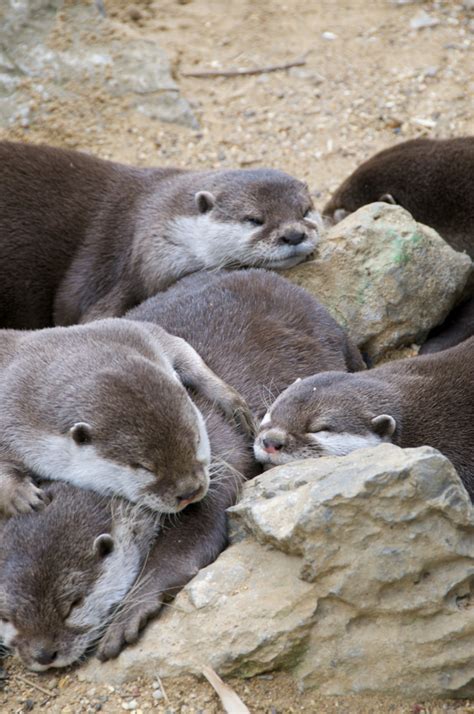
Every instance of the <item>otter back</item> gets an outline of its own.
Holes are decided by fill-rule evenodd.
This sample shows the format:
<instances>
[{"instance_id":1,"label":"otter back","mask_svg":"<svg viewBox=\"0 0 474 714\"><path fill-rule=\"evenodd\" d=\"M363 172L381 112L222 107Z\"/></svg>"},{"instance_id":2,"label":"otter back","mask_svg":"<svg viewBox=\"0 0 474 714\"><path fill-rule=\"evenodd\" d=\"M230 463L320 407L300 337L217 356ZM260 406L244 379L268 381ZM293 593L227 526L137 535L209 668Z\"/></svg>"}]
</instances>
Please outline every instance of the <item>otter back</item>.
<instances>
[{"instance_id":1,"label":"otter back","mask_svg":"<svg viewBox=\"0 0 474 714\"><path fill-rule=\"evenodd\" d=\"M259 269L197 275L186 277L165 293L155 296L127 314L127 319L152 321L189 342L217 374L221 375L242 394L256 415L261 416L267 407L288 384L313 372L332 370L355 371L365 368L361 355L351 340L323 306L308 293L277 274Z\"/></svg>"}]
</instances>

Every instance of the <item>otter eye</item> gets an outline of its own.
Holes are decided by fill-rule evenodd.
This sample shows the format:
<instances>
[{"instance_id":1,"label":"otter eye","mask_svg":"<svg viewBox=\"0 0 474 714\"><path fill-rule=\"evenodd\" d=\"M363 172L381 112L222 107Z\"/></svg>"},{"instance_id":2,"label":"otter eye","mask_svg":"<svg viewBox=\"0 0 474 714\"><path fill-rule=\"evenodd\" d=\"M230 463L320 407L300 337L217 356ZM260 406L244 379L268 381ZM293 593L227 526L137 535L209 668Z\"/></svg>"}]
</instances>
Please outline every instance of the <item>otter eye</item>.
<instances>
[{"instance_id":1,"label":"otter eye","mask_svg":"<svg viewBox=\"0 0 474 714\"><path fill-rule=\"evenodd\" d=\"M0 621L7 624L11 622L10 621L8 618L4 617L0 617Z\"/></svg>"},{"instance_id":2,"label":"otter eye","mask_svg":"<svg viewBox=\"0 0 474 714\"><path fill-rule=\"evenodd\" d=\"M313 210L311 207L307 209L304 214L303 217L306 218L310 215Z\"/></svg>"},{"instance_id":3,"label":"otter eye","mask_svg":"<svg viewBox=\"0 0 474 714\"><path fill-rule=\"evenodd\" d=\"M323 424L321 425L316 425L312 427L309 429L309 433L317 433L323 431L330 432L335 430L329 425L327 424Z\"/></svg>"},{"instance_id":4,"label":"otter eye","mask_svg":"<svg viewBox=\"0 0 474 714\"><path fill-rule=\"evenodd\" d=\"M264 225L264 220L255 217L249 216L244 217L244 221L248 223L257 227Z\"/></svg>"},{"instance_id":5,"label":"otter eye","mask_svg":"<svg viewBox=\"0 0 474 714\"><path fill-rule=\"evenodd\" d=\"M136 462L134 462L130 464L130 467L133 469L139 469L152 473L154 473L152 469L148 467L143 464Z\"/></svg>"},{"instance_id":6,"label":"otter eye","mask_svg":"<svg viewBox=\"0 0 474 714\"><path fill-rule=\"evenodd\" d=\"M73 610L83 604L84 600L83 596L78 596L70 603L67 609L66 618L70 616Z\"/></svg>"}]
</instances>

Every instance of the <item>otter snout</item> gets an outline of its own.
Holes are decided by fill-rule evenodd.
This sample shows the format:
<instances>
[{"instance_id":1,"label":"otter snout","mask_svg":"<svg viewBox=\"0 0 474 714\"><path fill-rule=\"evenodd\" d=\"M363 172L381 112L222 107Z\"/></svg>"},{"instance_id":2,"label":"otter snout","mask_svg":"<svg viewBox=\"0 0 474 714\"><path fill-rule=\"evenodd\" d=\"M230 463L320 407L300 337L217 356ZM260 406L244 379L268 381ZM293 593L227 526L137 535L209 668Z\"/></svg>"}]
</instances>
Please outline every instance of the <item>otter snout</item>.
<instances>
[{"instance_id":1,"label":"otter snout","mask_svg":"<svg viewBox=\"0 0 474 714\"><path fill-rule=\"evenodd\" d=\"M288 443L288 436L283 430L272 428L263 430L257 435L254 444L254 452L256 460L262 463L271 463L275 464L280 463L279 457L281 452Z\"/></svg>"},{"instance_id":2,"label":"otter snout","mask_svg":"<svg viewBox=\"0 0 474 714\"><path fill-rule=\"evenodd\" d=\"M308 235L304 232L296 230L289 230L279 237L280 242L290 245L298 245L307 239Z\"/></svg>"},{"instance_id":3,"label":"otter snout","mask_svg":"<svg viewBox=\"0 0 474 714\"><path fill-rule=\"evenodd\" d=\"M54 646L43 647L37 651L37 653L33 655L34 662L35 662L43 666L47 667L53 664L57 658L58 654L58 650Z\"/></svg>"}]
</instances>

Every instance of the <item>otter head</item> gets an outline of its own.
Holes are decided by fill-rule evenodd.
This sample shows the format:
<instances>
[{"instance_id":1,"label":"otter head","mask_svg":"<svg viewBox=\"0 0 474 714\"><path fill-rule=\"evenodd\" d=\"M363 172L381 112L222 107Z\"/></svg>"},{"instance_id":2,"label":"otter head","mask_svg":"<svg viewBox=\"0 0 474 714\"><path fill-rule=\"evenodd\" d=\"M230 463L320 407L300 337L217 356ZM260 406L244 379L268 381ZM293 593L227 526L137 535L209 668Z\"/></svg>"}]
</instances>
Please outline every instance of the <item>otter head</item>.
<instances>
[{"instance_id":1,"label":"otter head","mask_svg":"<svg viewBox=\"0 0 474 714\"><path fill-rule=\"evenodd\" d=\"M139 573L155 533L154 520L149 512L141 511L138 518L136 507L121 503L112 504L91 492L83 491L66 484L51 484L45 488L53 498L42 512L11 517L0 525L0 640L18 656L28 668L37 671L68 666L82 657L98 641L114 609L123 599Z\"/></svg>"},{"instance_id":2,"label":"otter head","mask_svg":"<svg viewBox=\"0 0 474 714\"><path fill-rule=\"evenodd\" d=\"M172 370L157 365L142 357L131 357L127 360L118 360L108 368L102 366L77 382L63 398L56 417L62 435L46 437L41 443L41 464L38 460L31 465L43 476L52 478L51 469L56 470L53 477L106 494L117 494L161 513L173 513L204 497L209 485L210 445L203 417Z\"/></svg>"},{"instance_id":3,"label":"otter head","mask_svg":"<svg viewBox=\"0 0 474 714\"><path fill-rule=\"evenodd\" d=\"M409 159L401 147L395 147L376 155L360 166L341 184L323 210L323 216L325 223L329 225L337 223L363 206L376 202L381 202L405 206L409 211L412 204L409 193L410 188L407 184L407 175L414 170ZM419 182L413 182L419 189Z\"/></svg>"},{"instance_id":4,"label":"otter head","mask_svg":"<svg viewBox=\"0 0 474 714\"><path fill-rule=\"evenodd\" d=\"M379 400L376 394L377 386L364 376L333 372L327 372L295 382L280 395L263 418L254 445L255 457L263 464L280 465L294 460L324 456L344 455L358 449L393 440L397 425L395 418L390 414L383 413L374 406Z\"/></svg>"},{"instance_id":5,"label":"otter head","mask_svg":"<svg viewBox=\"0 0 474 714\"><path fill-rule=\"evenodd\" d=\"M290 267L300 262L313 252L319 239L322 223L320 215L314 208L307 186L283 172L269 169L222 171L211 175L211 179L203 178L203 189L195 193L194 200L197 216L175 219L174 228L176 233L186 237L187 243L205 268L226 267L260 267L277 269Z\"/></svg>"}]
</instances>

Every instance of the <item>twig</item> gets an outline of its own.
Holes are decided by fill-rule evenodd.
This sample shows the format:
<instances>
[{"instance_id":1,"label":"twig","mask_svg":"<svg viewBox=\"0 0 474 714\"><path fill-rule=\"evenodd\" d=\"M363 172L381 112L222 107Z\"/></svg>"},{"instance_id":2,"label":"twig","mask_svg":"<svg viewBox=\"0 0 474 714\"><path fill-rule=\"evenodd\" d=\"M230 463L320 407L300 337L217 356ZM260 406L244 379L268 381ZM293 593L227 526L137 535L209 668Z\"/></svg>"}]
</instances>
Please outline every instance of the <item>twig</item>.
<instances>
[{"instance_id":1,"label":"twig","mask_svg":"<svg viewBox=\"0 0 474 714\"><path fill-rule=\"evenodd\" d=\"M234 690L228 685L224 683L213 669L207 666L202 666L201 669L202 673L217 693L227 714L250 714L249 710Z\"/></svg>"},{"instance_id":2,"label":"twig","mask_svg":"<svg viewBox=\"0 0 474 714\"><path fill-rule=\"evenodd\" d=\"M158 674L156 674L156 678L159 684L160 689L162 693L166 703L170 705L170 701L168 697L165 689L164 689L162 681Z\"/></svg>"},{"instance_id":3,"label":"twig","mask_svg":"<svg viewBox=\"0 0 474 714\"><path fill-rule=\"evenodd\" d=\"M25 678L20 675L16 674L15 673L14 677L21 682L29 686L38 690L49 697L56 697L58 694L41 686L32 681Z\"/></svg>"},{"instance_id":4,"label":"twig","mask_svg":"<svg viewBox=\"0 0 474 714\"><path fill-rule=\"evenodd\" d=\"M190 72L181 72L181 75L187 77L205 78L222 77L231 77L261 74L284 70L294 67L306 65L306 59L301 58L290 62L279 65L271 65L264 67L258 67L246 69L244 68L233 70L214 70Z\"/></svg>"}]
</instances>

